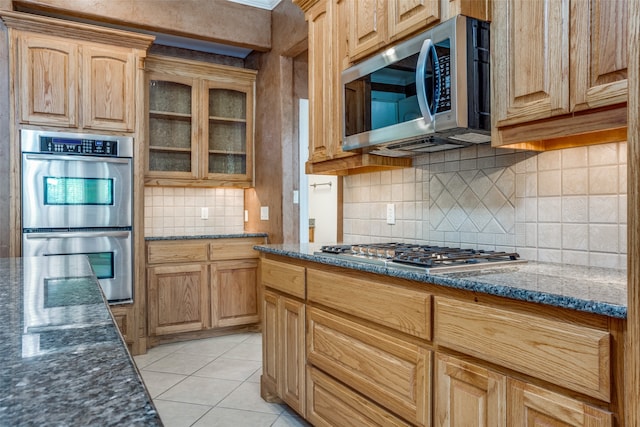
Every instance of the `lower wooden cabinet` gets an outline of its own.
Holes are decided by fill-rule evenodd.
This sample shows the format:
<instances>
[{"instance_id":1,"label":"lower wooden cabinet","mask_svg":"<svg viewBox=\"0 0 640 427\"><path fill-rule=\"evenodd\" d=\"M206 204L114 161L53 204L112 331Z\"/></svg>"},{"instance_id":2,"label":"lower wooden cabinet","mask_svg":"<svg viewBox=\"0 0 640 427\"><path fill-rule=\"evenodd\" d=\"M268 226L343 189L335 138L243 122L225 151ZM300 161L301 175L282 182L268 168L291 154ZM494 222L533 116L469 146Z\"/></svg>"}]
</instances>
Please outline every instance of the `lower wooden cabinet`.
<instances>
[{"instance_id":1,"label":"lower wooden cabinet","mask_svg":"<svg viewBox=\"0 0 640 427\"><path fill-rule=\"evenodd\" d=\"M436 357L436 377L435 381L436 393L434 413L434 425L440 427L468 426L491 427L505 427L510 426L535 427L539 426L552 427L605 427L612 426L612 414L567 396L511 378L468 361L439 353Z\"/></svg>"},{"instance_id":2,"label":"lower wooden cabinet","mask_svg":"<svg viewBox=\"0 0 640 427\"><path fill-rule=\"evenodd\" d=\"M264 238L230 238L224 239L163 240L147 242L147 308L149 336L154 337L201 331L208 329L233 327L256 324L260 322L260 307L258 295L258 255L252 248L255 244L264 243Z\"/></svg>"},{"instance_id":3,"label":"lower wooden cabinet","mask_svg":"<svg viewBox=\"0 0 640 427\"><path fill-rule=\"evenodd\" d=\"M368 398L414 424L421 426L430 426L431 415L430 411L431 369L431 351L421 346L314 307L307 307L308 323L308 362L347 385L357 390Z\"/></svg>"},{"instance_id":4,"label":"lower wooden cabinet","mask_svg":"<svg viewBox=\"0 0 640 427\"><path fill-rule=\"evenodd\" d=\"M133 311L133 305L129 304L124 305L110 305L109 307L116 324L126 343L129 347L133 345L135 341L135 325Z\"/></svg>"},{"instance_id":5,"label":"lower wooden cabinet","mask_svg":"<svg viewBox=\"0 0 640 427\"><path fill-rule=\"evenodd\" d=\"M211 296L210 300L211 308L211 327L219 327L235 326L255 323L259 321L258 297L257 292L257 278L258 260L240 260L234 261L215 262L211 266Z\"/></svg>"},{"instance_id":6,"label":"lower wooden cabinet","mask_svg":"<svg viewBox=\"0 0 640 427\"><path fill-rule=\"evenodd\" d=\"M504 404L506 396L506 377L469 362L441 354L437 354L435 369L435 390L434 425L442 427L469 426L488 427L506 427L506 408Z\"/></svg>"},{"instance_id":7,"label":"lower wooden cabinet","mask_svg":"<svg viewBox=\"0 0 640 427\"><path fill-rule=\"evenodd\" d=\"M277 397L281 399L297 412L304 416L305 412L305 366L306 362L305 351L305 305L302 301L265 289L263 297L263 321L262 325L263 341L263 360L262 391L263 397Z\"/></svg>"},{"instance_id":8,"label":"lower wooden cabinet","mask_svg":"<svg viewBox=\"0 0 640 427\"><path fill-rule=\"evenodd\" d=\"M207 285L207 264L184 264L153 267L148 269L148 325L150 335L160 335L202 330L207 323L208 296Z\"/></svg>"},{"instance_id":9,"label":"lower wooden cabinet","mask_svg":"<svg viewBox=\"0 0 640 427\"><path fill-rule=\"evenodd\" d=\"M509 406L507 424L509 426L536 427L540 426L551 427L608 427L613 426L613 415L609 412L596 408L574 399L542 388L513 379L508 380L508 395L507 399Z\"/></svg>"}]
</instances>

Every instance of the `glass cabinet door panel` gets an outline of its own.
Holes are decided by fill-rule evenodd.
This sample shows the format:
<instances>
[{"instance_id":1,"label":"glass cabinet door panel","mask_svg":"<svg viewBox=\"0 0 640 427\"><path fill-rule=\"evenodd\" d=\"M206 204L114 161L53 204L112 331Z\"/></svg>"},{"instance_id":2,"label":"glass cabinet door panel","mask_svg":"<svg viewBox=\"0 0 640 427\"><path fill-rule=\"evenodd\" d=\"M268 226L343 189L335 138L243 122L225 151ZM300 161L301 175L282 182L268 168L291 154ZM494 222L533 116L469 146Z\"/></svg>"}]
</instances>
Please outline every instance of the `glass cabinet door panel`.
<instances>
[{"instance_id":1,"label":"glass cabinet door panel","mask_svg":"<svg viewBox=\"0 0 640 427\"><path fill-rule=\"evenodd\" d=\"M167 81L155 80L151 80L149 86L149 108L152 112L157 111L178 113L191 115L192 91L191 86L184 84Z\"/></svg>"},{"instance_id":2,"label":"glass cabinet door panel","mask_svg":"<svg viewBox=\"0 0 640 427\"><path fill-rule=\"evenodd\" d=\"M155 171L178 172L191 172L191 152L187 153L158 151L151 151L149 158L149 166L150 170Z\"/></svg>"},{"instance_id":3,"label":"glass cabinet door panel","mask_svg":"<svg viewBox=\"0 0 640 427\"><path fill-rule=\"evenodd\" d=\"M225 89L210 89L209 94L209 112L210 116L223 118L238 119L246 120L246 93L240 91Z\"/></svg>"},{"instance_id":4,"label":"glass cabinet door panel","mask_svg":"<svg viewBox=\"0 0 640 427\"><path fill-rule=\"evenodd\" d=\"M155 79L149 81L149 172L175 172L192 173L192 136L193 126L192 107L193 87L188 84Z\"/></svg>"},{"instance_id":5,"label":"glass cabinet door panel","mask_svg":"<svg viewBox=\"0 0 640 427\"><path fill-rule=\"evenodd\" d=\"M216 174L237 174L242 175L246 174L246 155L228 154L209 154L209 173Z\"/></svg>"},{"instance_id":6,"label":"glass cabinet door panel","mask_svg":"<svg viewBox=\"0 0 640 427\"><path fill-rule=\"evenodd\" d=\"M191 121L165 117L155 117L152 115L149 120L149 132L151 136L151 144L155 147L171 147L182 148L187 150L191 150Z\"/></svg>"},{"instance_id":7,"label":"glass cabinet door panel","mask_svg":"<svg viewBox=\"0 0 640 427\"><path fill-rule=\"evenodd\" d=\"M209 125L209 151L218 151L238 153L245 153L246 149L246 123L239 123L219 122L214 120L210 120Z\"/></svg>"}]
</instances>

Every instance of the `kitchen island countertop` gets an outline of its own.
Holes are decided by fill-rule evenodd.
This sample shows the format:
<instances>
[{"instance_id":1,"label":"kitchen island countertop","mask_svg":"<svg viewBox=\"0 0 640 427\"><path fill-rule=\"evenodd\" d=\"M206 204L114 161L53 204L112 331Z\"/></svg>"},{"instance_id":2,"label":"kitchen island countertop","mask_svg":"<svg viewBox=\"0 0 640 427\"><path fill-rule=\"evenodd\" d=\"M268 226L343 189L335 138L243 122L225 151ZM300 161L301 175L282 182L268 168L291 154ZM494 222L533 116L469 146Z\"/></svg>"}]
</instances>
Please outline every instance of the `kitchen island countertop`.
<instances>
[{"instance_id":1,"label":"kitchen island countertop","mask_svg":"<svg viewBox=\"0 0 640 427\"><path fill-rule=\"evenodd\" d=\"M96 278L86 256L85 255L14 258L0 259L0 344L0 425L75 426L99 425L104 426L162 426L161 421L131 357L114 322Z\"/></svg>"},{"instance_id":2,"label":"kitchen island countertop","mask_svg":"<svg viewBox=\"0 0 640 427\"><path fill-rule=\"evenodd\" d=\"M517 263L505 266L459 272L431 274L386 266L355 262L318 253L321 244L285 244L283 245L258 245L253 248L264 253L268 253L325 264L422 282L520 300L619 318L627 318L627 275L625 270L536 262Z\"/></svg>"}]
</instances>

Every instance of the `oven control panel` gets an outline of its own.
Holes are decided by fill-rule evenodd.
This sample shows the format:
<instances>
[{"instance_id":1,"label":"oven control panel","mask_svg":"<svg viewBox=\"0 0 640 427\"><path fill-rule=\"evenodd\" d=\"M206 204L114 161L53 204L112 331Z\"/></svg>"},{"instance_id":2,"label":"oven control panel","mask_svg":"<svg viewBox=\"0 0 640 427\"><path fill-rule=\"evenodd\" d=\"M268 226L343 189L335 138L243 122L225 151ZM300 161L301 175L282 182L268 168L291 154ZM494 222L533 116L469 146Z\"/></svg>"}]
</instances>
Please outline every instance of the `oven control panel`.
<instances>
[{"instance_id":1,"label":"oven control panel","mask_svg":"<svg viewBox=\"0 0 640 427\"><path fill-rule=\"evenodd\" d=\"M40 136L40 152L56 154L56 153L75 154L110 156L118 156L118 141L114 141L94 139L82 139Z\"/></svg>"}]
</instances>

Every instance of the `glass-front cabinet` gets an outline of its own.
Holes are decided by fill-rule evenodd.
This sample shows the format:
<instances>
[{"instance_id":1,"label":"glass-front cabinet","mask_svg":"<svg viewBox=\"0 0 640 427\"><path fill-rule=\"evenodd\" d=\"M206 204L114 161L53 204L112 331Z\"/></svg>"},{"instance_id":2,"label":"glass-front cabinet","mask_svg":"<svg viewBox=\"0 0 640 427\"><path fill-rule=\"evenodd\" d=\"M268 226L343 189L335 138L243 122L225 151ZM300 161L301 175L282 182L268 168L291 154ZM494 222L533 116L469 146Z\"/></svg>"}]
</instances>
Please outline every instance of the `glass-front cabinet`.
<instances>
[{"instance_id":1,"label":"glass-front cabinet","mask_svg":"<svg viewBox=\"0 0 640 427\"><path fill-rule=\"evenodd\" d=\"M148 158L145 181L147 185L204 186L227 186L248 187L253 185L253 155L255 71L245 69L167 57L149 56L145 65L148 85Z\"/></svg>"}]
</instances>

